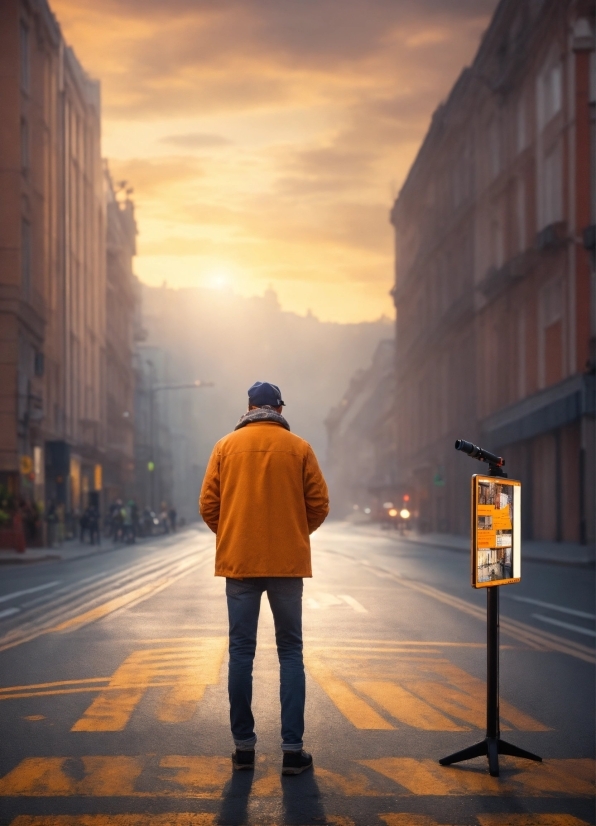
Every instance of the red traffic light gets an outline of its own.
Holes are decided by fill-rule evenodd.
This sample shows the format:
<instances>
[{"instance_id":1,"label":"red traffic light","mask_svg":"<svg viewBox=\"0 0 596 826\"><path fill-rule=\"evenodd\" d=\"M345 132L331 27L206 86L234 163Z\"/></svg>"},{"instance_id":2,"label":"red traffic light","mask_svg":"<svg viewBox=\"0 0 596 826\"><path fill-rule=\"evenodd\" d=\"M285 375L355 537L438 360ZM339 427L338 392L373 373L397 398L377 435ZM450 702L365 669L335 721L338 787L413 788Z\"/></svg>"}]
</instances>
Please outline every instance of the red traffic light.
<instances>
[{"instance_id":1,"label":"red traffic light","mask_svg":"<svg viewBox=\"0 0 596 826\"><path fill-rule=\"evenodd\" d=\"M409 494L404 494L403 499L404 502L408 502L410 501L410 497Z\"/></svg>"}]
</instances>

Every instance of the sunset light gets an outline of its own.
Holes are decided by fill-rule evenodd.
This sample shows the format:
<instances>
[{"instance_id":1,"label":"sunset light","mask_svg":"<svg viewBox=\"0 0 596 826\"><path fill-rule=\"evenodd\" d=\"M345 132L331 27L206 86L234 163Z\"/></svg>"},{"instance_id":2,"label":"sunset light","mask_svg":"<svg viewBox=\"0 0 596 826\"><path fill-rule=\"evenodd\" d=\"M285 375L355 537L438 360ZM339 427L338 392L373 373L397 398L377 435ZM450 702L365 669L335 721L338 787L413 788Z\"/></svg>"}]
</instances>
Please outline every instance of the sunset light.
<instances>
[{"instance_id":1,"label":"sunset light","mask_svg":"<svg viewBox=\"0 0 596 826\"><path fill-rule=\"evenodd\" d=\"M273 5L255 0L249 2L199 3L183 0L167 3L107 0L99 6L94 0L57 0L52 6L66 37L90 74L102 81L103 152L116 179L125 178L134 186L139 235L135 269L144 282L152 285L229 287L246 296L261 294L270 282L285 309L303 313L310 309L322 320L355 322L391 314L393 252L389 210L436 107L474 53L496 1L437 3L325 2L304 5L294 2ZM209 261L221 254L242 276L214 272Z\"/></svg>"}]
</instances>

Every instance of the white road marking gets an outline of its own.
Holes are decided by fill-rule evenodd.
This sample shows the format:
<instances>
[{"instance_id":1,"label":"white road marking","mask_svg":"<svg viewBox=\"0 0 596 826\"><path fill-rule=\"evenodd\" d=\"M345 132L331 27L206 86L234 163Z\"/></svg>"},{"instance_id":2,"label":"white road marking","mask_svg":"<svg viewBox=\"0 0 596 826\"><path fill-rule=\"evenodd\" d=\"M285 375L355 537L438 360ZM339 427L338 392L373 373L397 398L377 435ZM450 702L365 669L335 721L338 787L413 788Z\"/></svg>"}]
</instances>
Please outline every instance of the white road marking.
<instances>
[{"instance_id":1,"label":"white road marking","mask_svg":"<svg viewBox=\"0 0 596 826\"><path fill-rule=\"evenodd\" d=\"M354 598L349 595L339 595L342 600L353 608L356 612L361 613L368 613L368 610L360 603Z\"/></svg>"},{"instance_id":2,"label":"white road marking","mask_svg":"<svg viewBox=\"0 0 596 826\"><path fill-rule=\"evenodd\" d=\"M11 593L11 594L0 596L0 602L4 602L9 601L18 597L24 595L36 592L53 587L61 583L59 581L54 581L46 584L23 590Z\"/></svg>"},{"instance_id":3,"label":"white road marking","mask_svg":"<svg viewBox=\"0 0 596 826\"><path fill-rule=\"evenodd\" d=\"M596 637L596 631L578 626L572 624L557 620L538 614L532 614L533 617L541 621L560 627L568 629L577 633L593 637Z\"/></svg>"},{"instance_id":4,"label":"white road marking","mask_svg":"<svg viewBox=\"0 0 596 826\"><path fill-rule=\"evenodd\" d=\"M312 598L307 598L306 603L307 607L313 609L320 609L321 606L319 604L316 600Z\"/></svg>"},{"instance_id":5,"label":"white road marking","mask_svg":"<svg viewBox=\"0 0 596 826\"><path fill-rule=\"evenodd\" d=\"M592 620L596 619L596 615L586 612L561 606L531 598L512 595L507 594L505 598L530 604L575 616Z\"/></svg>"},{"instance_id":6,"label":"white road marking","mask_svg":"<svg viewBox=\"0 0 596 826\"><path fill-rule=\"evenodd\" d=\"M14 607L12 608L5 609L2 611L0 611L0 619L14 614L19 612L21 608Z\"/></svg>"}]
</instances>

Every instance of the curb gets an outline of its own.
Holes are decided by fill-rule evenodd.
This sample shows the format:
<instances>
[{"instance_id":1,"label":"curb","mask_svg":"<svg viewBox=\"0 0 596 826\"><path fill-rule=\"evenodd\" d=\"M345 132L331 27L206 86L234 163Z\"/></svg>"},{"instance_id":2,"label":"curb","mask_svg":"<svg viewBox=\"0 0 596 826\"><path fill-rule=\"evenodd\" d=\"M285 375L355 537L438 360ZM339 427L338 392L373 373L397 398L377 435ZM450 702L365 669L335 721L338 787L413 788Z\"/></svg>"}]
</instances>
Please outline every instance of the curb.
<instances>
[{"instance_id":1,"label":"curb","mask_svg":"<svg viewBox=\"0 0 596 826\"><path fill-rule=\"evenodd\" d=\"M26 553L17 555L15 551L15 556L10 558L2 558L0 555L0 566L7 565L30 565L51 562L61 562L70 563L75 561L118 551L125 550L137 546L141 546L150 540L163 539L173 536L181 536L193 529L190 526L176 532L176 534L166 534L155 537L142 537L133 544L105 544L90 552L69 556L64 556L54 553L50 553L42 557L29 558L25 558ZM201 533L201 530L194 529L197 533Z\"/></svg>"}]
</instances>

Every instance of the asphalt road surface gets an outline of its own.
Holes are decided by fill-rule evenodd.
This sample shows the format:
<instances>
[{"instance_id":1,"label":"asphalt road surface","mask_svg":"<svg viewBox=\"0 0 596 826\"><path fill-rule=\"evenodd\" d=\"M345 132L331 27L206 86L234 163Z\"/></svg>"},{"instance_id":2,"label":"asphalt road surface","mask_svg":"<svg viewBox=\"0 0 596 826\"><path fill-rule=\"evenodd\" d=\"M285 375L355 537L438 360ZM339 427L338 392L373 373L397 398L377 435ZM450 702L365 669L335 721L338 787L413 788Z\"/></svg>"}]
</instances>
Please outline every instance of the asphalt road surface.
<instances>
[{"instance_id":1,"label":"asphalt road surface","mask_svg":"<svg viewBox=\"0 0 596 826\"><path fill-rule=\"evenodd\" d=\"M188 530L175 536L72 561L0 567L0 824L27 826L203 826L222 824L333 824L337 826L448 826L577 826L594 823L594 572L590 569L522 562L522 583L501 588L501 724L504 738L545 758L542 763L501 756L499 778L489 776L485 757L450 767L439 766L438 759L484 738L485 723L486 593L470 588L467 554L412 544L388 534L332 522L313 535L314 579L306 581L304 607L307 713L306 748L314 754L315 770L296 777L281 777L277 664L270 610L264 597L255 670L254 706L258 737L256 771L232 773L226 685L227 628L223 579L212 577L214 542L207 530Z\"/></svg>"}]
</instances>

